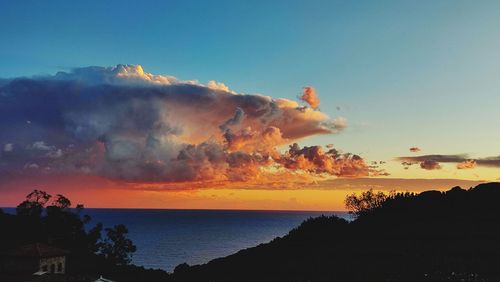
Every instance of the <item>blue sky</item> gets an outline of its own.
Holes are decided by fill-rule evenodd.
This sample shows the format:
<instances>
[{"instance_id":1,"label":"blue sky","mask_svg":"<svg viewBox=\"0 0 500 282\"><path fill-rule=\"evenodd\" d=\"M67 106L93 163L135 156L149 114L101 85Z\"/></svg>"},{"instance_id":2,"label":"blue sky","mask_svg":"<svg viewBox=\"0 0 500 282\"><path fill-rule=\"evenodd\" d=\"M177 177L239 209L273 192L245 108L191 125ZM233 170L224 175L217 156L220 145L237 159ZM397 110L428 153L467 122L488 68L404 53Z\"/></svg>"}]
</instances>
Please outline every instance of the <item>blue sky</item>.
<instances>
[{"instance_id":1,"label":"blue sky","mask_svg":"<svg viewBox=\"0 0 500 282\"><path fill-rule=\"evenodd\" d=\"M77 67L92 65L141 64L147 72L173 75L181 79L196 79L204 83L210 80L222 81L237 92L260 93L276 97L296 98L305 84L315 86L322 101L321 110L332 116L346 116L350 127L340 135L315 137L302 144L332 143L344 150L361 154L370 159L388 160L401 155L407 155L409 146L420 146L426 154L441 154L467 153L480 157L500 155L500 112L498 108L500 102L500 2L496 1L79 1L4 1L0 2L0 78L52 73ZM442 177L444 172L414 172L418 177ZM496 172L485 171L485 178ZM394 175L405 176L403 169ZM468 171L464 177L472 177Z\"/></svg>"}]
</instances>

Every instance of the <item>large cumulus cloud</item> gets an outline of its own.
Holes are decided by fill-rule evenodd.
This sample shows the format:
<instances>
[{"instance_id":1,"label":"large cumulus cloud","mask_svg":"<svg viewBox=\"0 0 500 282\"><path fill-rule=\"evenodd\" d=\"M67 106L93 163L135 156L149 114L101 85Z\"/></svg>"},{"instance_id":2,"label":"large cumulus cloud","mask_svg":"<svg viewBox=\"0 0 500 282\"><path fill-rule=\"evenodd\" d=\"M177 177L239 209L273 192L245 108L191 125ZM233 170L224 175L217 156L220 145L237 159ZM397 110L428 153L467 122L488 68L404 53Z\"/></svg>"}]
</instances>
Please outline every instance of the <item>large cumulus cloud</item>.
<instances>
[{"instance_id":1,"label":"large cumulus cloud","mask_svg":"<svg viewBox=\"0 0 500 282\"><path fill-rule=\"evenodd\" d=\"M313 107L302 107L295 101L284 99L275 99L262 95L236 94L222 83L212 81L205 86L195 81L182 81L170 76L156 75L145 72L140 65L119 65L115 67L93 67L79 68L69 72L60 72L53 76L4 80L0 86L0 144L3 149L0 153L0 167L4 173L82 173L97 174L128 181L159 182L221 180L248 180L270 171L297 171L308 174L325 174L341 176L367 175L368 169L361 157L349 154L340 154L331 150L325 153L319 148L308 147L300 149L295 145L287 152L281 154L277 148L311 135L335 133L346 127L346 120L340 117L333 119Z\"/></svg>"}]
</instances>

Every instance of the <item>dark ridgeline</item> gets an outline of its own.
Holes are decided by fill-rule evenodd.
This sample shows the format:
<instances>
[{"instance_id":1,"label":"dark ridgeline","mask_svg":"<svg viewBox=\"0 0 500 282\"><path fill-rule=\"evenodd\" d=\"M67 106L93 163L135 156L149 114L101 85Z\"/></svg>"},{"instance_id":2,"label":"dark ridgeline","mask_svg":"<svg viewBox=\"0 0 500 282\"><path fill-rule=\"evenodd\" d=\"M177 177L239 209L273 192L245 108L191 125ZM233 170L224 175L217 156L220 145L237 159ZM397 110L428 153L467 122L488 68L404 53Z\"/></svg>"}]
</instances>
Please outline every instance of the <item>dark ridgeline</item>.
<instances>
[{"instance_id":1,"label":"dark ridgeline","mask_svg":"<svg viewBox=\"0 0 500 282\"><path fill-rule=\"evenodd\" d=\"M176 267L173 274L130 265L130 254L136 249L126 237L126 228L121 226L106 230L107 235L104 239L100 237L102 226L98 225L86 233L83 227L90 220L82 215L82 208L72 212L64 201L56 201L50 206L43 208L48 201L40 193L36 199L28 197L28 203L24 202L19 206L17 216L0 213L0 249L4 250L29 243L42 243L65 249L69 252L66 273L46 276L40 279L27 275L17 275L5 269L0 269L0 281L94 281L100 274L117 281L340 281L345 282L410 281L500 281L500 183L488 183L466 190L456 187L446 192L429 191L418 194L406 193L395 193L387 195L370 191L347 197L346 205L357 217L352 223L335 216L312 218L304 222L285 236L224 258L216 259L204 265L190 266L184 263Z\"/></svg>"},{"instance_id":2,"label":"dark ridgeline","mask_svg":"<svg viewBox=\"0 0 500 282\"><path fill-rule=\"evenodd\" d=\"M247 249L230 256L214 260L202 266L179 266L173 274L173 281L367 281L500 281L500 183L487 183L468 190L456 187L446 192L429 191L418 194L392 194L388 196L367 192L357 197L351 196L346 199L347 206L359 216L352 223L334 216L309 219L282 238L277 238L270 243Z\"/></svg>"}]
</instances>

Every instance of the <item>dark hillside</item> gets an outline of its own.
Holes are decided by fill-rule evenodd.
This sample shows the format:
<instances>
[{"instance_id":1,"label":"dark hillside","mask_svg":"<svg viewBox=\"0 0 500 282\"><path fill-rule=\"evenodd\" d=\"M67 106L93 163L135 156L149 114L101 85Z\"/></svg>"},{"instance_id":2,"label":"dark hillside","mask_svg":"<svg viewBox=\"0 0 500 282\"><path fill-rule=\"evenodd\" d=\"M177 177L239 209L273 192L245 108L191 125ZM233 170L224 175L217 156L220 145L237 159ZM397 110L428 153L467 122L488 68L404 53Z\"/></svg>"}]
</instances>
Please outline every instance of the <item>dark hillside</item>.
<instances>
[{"instance_id":1,"label":"dark hillside","mask_svg":"<svg viewBox=\"0 0 500 282\"><path fill-rule=\"evenodd\" d=\"M418 194L396 194L388 196L378 205L357 211L358 218L351 223L336 217L321 217L308 220L282 238L278 238L269 243L245 250L224 258L214 260L207 264L199 266L179 267L174 275L176 281L380 281L500 281L500 187L500 183L487 183L465 191L457 186L446 192L429 191Z\"/></svg>"}]
</instances>

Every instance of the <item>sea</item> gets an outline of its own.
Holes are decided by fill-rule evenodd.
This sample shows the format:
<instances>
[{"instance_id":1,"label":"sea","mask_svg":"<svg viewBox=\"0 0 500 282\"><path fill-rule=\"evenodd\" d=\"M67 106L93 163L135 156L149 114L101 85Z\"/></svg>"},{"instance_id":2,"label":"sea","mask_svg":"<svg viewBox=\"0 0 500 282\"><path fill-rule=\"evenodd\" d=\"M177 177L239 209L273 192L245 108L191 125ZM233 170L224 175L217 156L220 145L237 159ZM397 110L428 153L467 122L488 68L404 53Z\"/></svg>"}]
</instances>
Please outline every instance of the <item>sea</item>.
<instances>
[{"instance_id":1,"label":"sea","mask_svg":"<svg viewBox=\"0 0 500 282\"><path fill-rule=\"evenodd\" d=\"M349 214L344 212L287 211L259 211L237 210L186 210L142 209L98 209L86 208L84 214L90 215L92 219L88 226L90 228L100 221L106 228L118 224L125 224L129 231L128 236L138 248L132 257L132 263L146 268L161 269L171 272L178 265L185 262L190 265L206 263L213 259L230 255L240 250L271 241L275 237L286 235L290 230L300 225L301 222L311 217L334 214L345 219L351 219Z\"/></svg>"}]
</instances>

